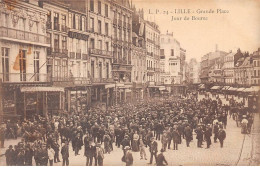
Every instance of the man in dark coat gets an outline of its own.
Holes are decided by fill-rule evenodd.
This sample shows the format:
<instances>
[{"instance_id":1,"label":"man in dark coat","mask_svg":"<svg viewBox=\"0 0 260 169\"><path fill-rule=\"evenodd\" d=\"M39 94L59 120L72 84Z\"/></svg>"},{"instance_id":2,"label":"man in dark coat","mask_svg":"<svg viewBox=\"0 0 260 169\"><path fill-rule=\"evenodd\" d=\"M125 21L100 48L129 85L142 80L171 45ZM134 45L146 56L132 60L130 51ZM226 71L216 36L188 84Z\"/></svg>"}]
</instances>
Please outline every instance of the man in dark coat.
<instances>
[{"instance_id":1,"label":"man in dark coat","mask_svg":"<svg viewBox=\"0 0 260 169\"><path fill-rule=\"evenodd\" d=\"M96 150L96 146L94 142L90 143L89 147L87 149L86 155L87 157L86 166L92 166L93 160L94 158L95 162L95 166L97 166Z\"/></svg>"},{"instance_id":2,"label":"man in dark coat","mask_svg":"<svg viewBox=\"0 0 260 169\"><path fill-rule=\"evenodd\" d=\"M166 133L167 133L168 147L169 150L170 148L170 147L172 139L172 127L169 127L169 128Z\"/></svg>"},{"instance_id":3,"label":"man in dark coat","mask_svg":"<svg viewBox=\"0 0 260 169\"><path fill-rule=\"evenodd\" d=\"M210 148L211 143L212 129L210 126L211 125L208 125L205 131L204 136L205 139L207 144L207 148Z\"/></svg>"},{"instance_id":4,"label":"man in dark coat","mask_svg":"<svg viewBox=\"0 0 260 169\"><path fill-rule=\"evenodd\" d=\"M184 130L184 135L186 140L186 144L188 148L189 147L190 142L192 139L193 135L192 134L192 130L190 126L188 125L187 125Z\"/></svg>"},{"instance_id":5,"label":"man in dark coat","mask_svg":"<svg viewBox=\"0 0 260 169\"><path fill-rule=\"evenodd\" d=\"M24 148L22 144L20 146L20 142L18 145L17 151L18 150L16 158L17 164L17 166L24 166L25 157L25 153Z\"/></svg>"},{"instance_id":6,"label":"man in dark coat","mask_svg":"<svg viewBox=\"0 0 260 169\"><path fill-rule=\"evenodd\" d=\"M168 165L168 162L167 162L163 153L164 151L165 150L161 149L161 152L157 157L156 165L159 166L163 166Z\"/></svg>"},{"instance_id":7,"label":"man in dark coat","mask_svg":"<svg viewBox=\"0 0 260 169\"><path fill-rule=\"evenodd\" d=\"M79 155L79 149L80 151L83 144L82 138L81 138L79 133L78 133L74 141L75 143L75 156Z\"/></svg>"},{"instance_id":8,"label":"man in dark coat","mask_svg":"<svg viewBox=\"0 0 260 169\"><path fill-rule=\"evenodd\" d=\"M150 148L149 149L151 154L150 159L150 163L148 164L152 164L153 162L153 155L155 157L155 161L156 161L158 149L158 143L156 142L154 137L151 138Z\"/></svg>"},{"instance_id":9,"label":"man in dark coat","mask_svg":"<svg viewBox=\"0 0 260 169\"><path fill-rule=\"evenodd\" d=\"M40 148L38 156L39 156L39 160L40 166L47 166L48 164L48 152L46 146L47 145L42 145L42 147Z\"/></svg>"},{"instance_id":10,"label":"man in dark coat","mask_svg":"<svg viewBox=\"0 0 260 169\"><path fill-rule=\"evenodd\" d=\"M216 143L218 138L219 128L219 126L218 121L214 126L213 130L214 134L214 142Z\"/></svg>"},{"instance_id":11,"label":"man in dark coat","mask_svg":"<svg viewBox=\"0 0 260 169\"><path fill-rule=\"evenodd\" d=\"M6 132L6 128L4 124L3 123L0 127L0 137L1 135L0 139L1 143L1 148L4 148L4 144Z\"/></svg>"},{"instance_id":12,"label":"man in dark coat","mask_svg":"<svg viewBox=\"0 0 260 169\"><path fill-rule=\"evenodd\" d=\"M13 159L14 155L14 152L12 144L11 146L10 144L9 149L7 149L5 153L6 159L6 165L8 166L12 166L14 163L14 157Z\"/></svg>"},{"instance_id":13,"label":"man in dark coat","mask_svg":"<svg viewBox=\"0 0 260 169\"><path fill-rule=\"evenodd\" d=\"M163 130L163 126L161 122L159 122L155 127L156 136L156 140L160 140L160 135L162 134Z\"/></svg>"},{"instance_id":14,"label":"man in dark coat","mask_svg":"<svg viewBox=\"0 0 260 169\"><path fill-rule=\"evenodd\" d=\"M130 148L131 147L127 146L125 148L126 153L125 158L126 166L132 166L133 164L133 157L131 151L130 153Z\"/></svg>"},{"instance_id":15,"label":"man in dark coat","mask_svg":"<svg viewBox=\"0 0 260 169\"><path fill-rule=\"evenodd\" d=\"M197 143L197 147L202 148L201 145L202 147L203 133L201 126L199 125L197 129L196 130L196 135L197 133L196 139L198 140Z\"/></svg>"},{"instance_id":16,"label":"man in dark coat","mask_svg":"<svg viewBox=\"0 0 260 169\"><path fill-rule=\"evenodd\" d=\"M32 166L32 162L33 152L32 147L31 149L30 144L28 144L27 146L26 144L25 155L25 165L28 166Z\"/></svg>"},{"instance_id":17,"label":"man in dark coat","mask_svg":"<svg viewBox=\"0 0 260 169\"><path fill-rule=\"evenodd\" d=\"M52 147L55 152L54 159L54 163L60 162L59 155L60 146L56 140L53 145L53 147Z\"/></svg>"},{"instance_id":18,"label":"man in dark coat","mask_svg":"<svg viewBox=\"0 0 260 169\"><path fill-rule=\"evenodd\" d=\"M62 165L64 166L66 166L64 165L69 166L69 146L68 141L65 141L65 144L62 146L61 151L62 156L63 160L63 164Z\"/></svg>"},{"instance_id":19,"label":"man in dark coat","mask_svg":"<svg viewBox=\"0 0 260 169\"><path fill-rule=\"evenodd\" d=\"M226 133L223 129L223 127L221 127L219 131L218 138L219 139L221 148L223 148L223 144L224 140L226 137Z\"/></svg>"},{"instance_id":20,"label":"man in dark coat","mask_svg":"<svg viewBox=\"0 0 260 169\"><path fill-rule=\"evenodd\" d=\"M180 140L179 136L180 138L180 135L177 129L174 129L172 133L173 142L174 146L174 149L172 150L178 150L178 145Z\"/></svg>"}]
</instances>

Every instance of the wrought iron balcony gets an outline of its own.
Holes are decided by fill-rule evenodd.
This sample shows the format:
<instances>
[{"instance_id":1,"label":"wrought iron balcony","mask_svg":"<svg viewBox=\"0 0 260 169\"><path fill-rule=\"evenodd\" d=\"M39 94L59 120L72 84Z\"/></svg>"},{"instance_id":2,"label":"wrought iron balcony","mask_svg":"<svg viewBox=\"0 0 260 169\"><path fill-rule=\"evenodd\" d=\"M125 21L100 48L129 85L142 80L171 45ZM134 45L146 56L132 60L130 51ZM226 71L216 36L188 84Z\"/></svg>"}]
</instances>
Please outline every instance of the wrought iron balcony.
<instances>
[{"instance_id":1,"label":"wrought iron balcony","mask_svg":"<svg viewBox=\"0 0 260 169\"><path fill-rule=\"evenodd\" d=\"M88 55L83 53L82 56L83 61L84 60L88 60Z\"/></svg>"},{"instance_id":2,"label":"wrought iron balcony","mask_svg":"<svg viewBox=\"0 0 260 169\"><path fill-rule=\"evenodd\" d=\"M27 32L28 31L19 30L11 28L4 27L0 27L0 38L9 38L14 39L27 41L32 42L46 44L50 44L49 40L48 42L47 40L47 36L41 35L37 33Z\"/></svg>"},{"instance_id":3,"label":"wrought iron balcony","mask_svg":"<svg viewBox=\"0 0 260 169\"><path fill-rule=\"evenodd\" d=\"M61 31L64 32L68 32L68 27L64 25L61 25Z\"/></svg>"},{"instance_id":4,"label":"wrought iron balcony","mask_svg":"<svg viewBox=\"0 0 260 169\"><path fill-rule=\"evenodd\" d=\"M111 78L93 78L92 81L92 83L114 83L114 80Z\"/></svg>"},{"instance_id":5,"label":"wrought iron balcony","mask_svg":"<svg viewBox=\"0 0 260 169\"><path fill-rule=\"evenodd\" d=\"M81 53L80 52L78 53L77 51L76 55L76 59L81 59Z\"/></svg>"},{"instance_id":6,"label":"wrought iron balcony","mask_svg":"<svg viewBox=\"0 0 260 169\"><path fill-rule=\"evenodd\" d=\"M70 57L69 55L70 59L75 59L75 55L76 57L75 52L70 52Z\"/></svg>"},{"instance_id":7,"label":"wrought iron balcony","mask_svg":"<svg viewBox=\"0 0 260 169\"><path fill-rule=\"evenodd\" d=\"M112 57L112 52L110 51L102 50L98 49L94 49L90 48L89 50L89 54L91 55L95 55L107 57Z\"/></svg>"},{"instance_id":8,"label":"wrought iron balcony","mask_svg":"<svg viewBox=\"0 0 260 169\"><path fill-rule=\"evenodd\" d=\"M52 22L46 22L46 28L48 29L52 29Z\"/></svg>"}]
</instances>

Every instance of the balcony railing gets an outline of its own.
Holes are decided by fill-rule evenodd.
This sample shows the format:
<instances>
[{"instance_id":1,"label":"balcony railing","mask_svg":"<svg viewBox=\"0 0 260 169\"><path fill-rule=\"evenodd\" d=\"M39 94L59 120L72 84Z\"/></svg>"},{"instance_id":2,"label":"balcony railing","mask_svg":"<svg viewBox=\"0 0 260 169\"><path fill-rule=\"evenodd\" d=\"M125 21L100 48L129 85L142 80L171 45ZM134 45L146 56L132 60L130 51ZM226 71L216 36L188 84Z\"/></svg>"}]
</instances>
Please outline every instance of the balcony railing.
<instances>
[{"instance_id":1,"label":"balcony railing","mask_svg":"<svg viewBox=\"0 0 260 169\"><path fill-rule=\"evenodd\" d=\"M117 25L115 24L117 24L117 19L113 19L113 24Z\"/></svg>"},{"instance_id":2,"label":"balcony railing","mask_svg":"<svg viewBox=\"0 0 260 169\"><path fill-rule=\"evenodd\" d=\"M149 67L148 66L147 70L152 71L154 71L156 69Z\"/></svg>"},{"instance_id":3,"label":"balcony railing","mask_svg":"<svg viewBox=\"0 0 260 169\"><path fill-rule=\"evenodd\" d=\"M46 28L48 29L52 29L52 22L46 22Z\"/></svg>"},{"instance_id":4,"label":"balcony railing","mask_svg":"<svg viewBox=\"0 0 260 169\"><path fill-rule=\"evenodd\" d=\"M55 48L51 48L50 50L52 55L55 57L68 57L68 50L66 49ZM47 50L48 52L48 49Z\"/></svg>"},{"instance_id":5,"label":"balcony railing","mask_svg":"<svg viewBox=\"0 0 260 169\"><path fill-rule=\"evenodd\" d=\"M97 55L101 56L112 57L112 52L110 51L102 50L98 49L94 49L90 48L89 51L90 55Z\"/></svg>"},{"instance_id":6,"label":"balcony railing","mask_svg":"<svg viewBox=\"0 0 260 169\"><path fill-rule=\"evenodd\" d=\"M0 76L1 80L2 78L3 83L10 82L15 83L19 83L21 82L25 83L38 82L48 82L47 78L47 74L33 73L5 73L1 73Z\"/></svg>"},{"instance_id":7,"label":"balcony railing","mask_svg":"<svg viewBox=\"0 0 260 169\"><path fill-rule=\"evenodd\" d=\"M54 23L54 30L60 31L60 24L56 23Z\"/></svg>"},{"instance_id":8,"label":"balcony railing","mask_svg":"<svg viewBox=\"0 0 260 169\"><path fill-rule=\"evenodd\" d=\"M81 53L76 53L76 59L81 59Z\"/></svg>"},{"instance_id":9,"label":"balcony railing","mask_svg":"<svg viewBox=\"0 0 260 169\"><path fill-rule=\"evenodd\" d=\"M24 31L10 28L2 27L0 27L0 37L5 37L14 39L23 40L31 42L41 43L45 44L49 44L49 41L47 41L47 37L46 36L35 33L29 32Z\"/></svg>"},{"instance_id":10,"label":"balcony railing","mask_svg":"<svg viewBox=\"0 0 260 169\"><path fill-rule=\"evenodd\" d=\"M83 53L82 56L83 61L84 60L88 60L88 55Z\"/></svg>"},{"instance_id":11,"label":"balcony railing","mask_svg":"<svg viewBox=\"0 0 260 169\"><path fill-rule=\"evenodd\" d=\"M70 57L71 59L75 59L75 52L70 52Z\"/></svg>"},{"instance_id":12,"label":"balcony railing","mask_svg":"<svg viewBox=\"0 0 260 169\"><path fill-rule=\"evenodd\" d=\"M94 28L89 28L89 32L92 33L94 32Z\"/></svg>"},{"instance_id":13,"label":"balcony railing","mask_svg":"<svg viewBox=\"0 0 260 169\"><path fill-rule=\"evenodd\" d=\"M61 25L61 31L64 32L68 32L68 27L64 25Z\"/></svg>"},{"instance_id":14,"label":"balcony railing","mask_svg":"<svg viewBox=\"0 0 260 169\"><path fill-rule=\"evenodd\" d=\"M114 82L112 78L93 78L92 82L95 83L113 83Z\"/></svg>"},{"instance_id":15,"label":"balcony railing","mask_svg":"<svg viewBox=\"0 0 260 169\"><path fill-rule=\"evenodd\" d=\"M72 78L74 85L86 85L91 84L91 82L89 78L83 77L74 77Z\"/></svg>"},{"instance_id":16,"label":"balcony railing","mask_svg":"<svg viewBox=\"0 0 260 169\"><path fill-rule=\"evenodd\" d=\"M151 56L155 56L153 54L153 52L147 52L147 55Z\"/></svg>"}]
</instances>

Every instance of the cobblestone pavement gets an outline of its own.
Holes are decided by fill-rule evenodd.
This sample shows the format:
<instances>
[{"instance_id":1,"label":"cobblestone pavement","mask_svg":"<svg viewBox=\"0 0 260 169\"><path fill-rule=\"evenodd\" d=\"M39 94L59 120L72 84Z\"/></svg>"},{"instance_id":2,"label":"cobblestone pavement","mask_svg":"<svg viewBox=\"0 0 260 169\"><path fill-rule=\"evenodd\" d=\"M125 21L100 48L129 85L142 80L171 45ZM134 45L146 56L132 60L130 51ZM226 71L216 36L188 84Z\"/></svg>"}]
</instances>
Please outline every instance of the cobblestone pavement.
<instances>
[{"instance_id":1,"label":"cobblestone pavement","mask_svg":"<svg viewBox=\"0 0 260 169\"><path fill-rule=\"evenodd\" d=\"M254 144L258 146L258 150L254 149L254 152L251 153L252 140L253 136L247 134L244 142L244 135L241 134L241 129L237 127L235 121L228 118L228 123L226 131L227 136L224 142L224 147L220 148L220 142L214 143L212 136L212 144L210 149L205 149L206 143L204 142L203 148L197 148L197 144L196 135L193 136L194 140L191 142L190 147L186 147L185 140L182 140L182 144L179 144L178 150L172 150L172 144L170 150L168 150L164 153L169 165L178 166L201 165L205 165L209 166L222 165L226 166L231 165L250 165L248 164L255 165L260 163L255 160L250 160L246 159L249 151L252 155L252 153L258 153L253 159L259 159L259 148L260 143L259 140L254 140ZM114 146L114 151L111 152L111 154L105 154L104 165L109 166L122 166L126 164L121 161L123 154L122 149ZM84 146L77 157L75 156L70 144L70 165L75 166L84 166L86 163L86 158L83 156L84 152L83 153ZM148 164L150 157L149 150L150 149L146 148L147 160L140 160L140 156L139 152L133 152L134 164L132 165L139 166L145 166L151 164ZM0 159L0 165L5 165L5 158L3 155ZM254 130L251 135L259 136L259 131L260 130ZM63 164L61 162L53 164L56 166L60 166ZM158 144L159 151L161 147L161 142L157 140ZM14 145L16 141L12 141ZM243 144L243 152L241 150ZM255 134L256 131L258 131L258 134ZM154 162L152 165L155 165L155 160ZM199 97L202 98L202 96ZM258 122L259 125L259 119Z\"/></svg>"}]
</instances>

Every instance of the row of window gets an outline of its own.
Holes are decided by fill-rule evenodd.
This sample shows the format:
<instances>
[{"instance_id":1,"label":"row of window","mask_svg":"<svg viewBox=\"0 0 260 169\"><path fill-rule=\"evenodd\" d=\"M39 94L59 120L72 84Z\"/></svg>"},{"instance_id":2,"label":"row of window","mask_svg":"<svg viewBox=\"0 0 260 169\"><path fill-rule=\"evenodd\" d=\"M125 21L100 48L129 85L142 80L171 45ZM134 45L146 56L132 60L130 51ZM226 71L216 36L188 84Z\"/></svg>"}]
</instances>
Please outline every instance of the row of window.
<instances>
[{"instance_id":1,"label":"row of window","mask_svg":"<svg viewBox=\"0 0 260 169\"><path fill-rule=\"evenodd\" d=\"M256 67L260 67L260 60L254 60L253 64L255 68Z\"/></svg>"},{"instance_id":2,"label":"row of window","mask_svg":"<svg viewBox=\"0 0 260 169\"><path fill-rule=\"evenodd\" d=\"M98 14L103 15L102 10L102 2L100 1L99 0L97 6L98 12L97 10ZM94 0L90 0L90 10L91 12L95 12L95 5ZM104 13L104 14L107 18L108 17L109 9L108 4L104 4L104 10L105 8Z\"/></svg>"},{"instance_id":3,"label":"row of window","mask_svg":"<svg viewBox=\"0 0 260 169\"><path fill-rule=\"evenodd\" d=\"M33 33L43 33L41 27L40 22L36 21L30 21L27 19L17 16L17 22L15 25L14 22L9 22L13 20L12 19L10 15L5 13L2 13L2 15L0 15L1 23L2 21L3 26L8 28L12 28L24 31L29 31ZM10 24L13 23L12 25Z\"/></svg>"},{"instance_id":4,"label":"row of window","mask_svg":"<svg viewBox=\"0 0 260 169\"><path fill-rule=\"evenodd\" d=\"M3 80L5 81L9 81L9 77L10 69L9 71L10 63L10 59L9 61L10 53L10 48L1 47L2 63L2 72L4 75ZM18 68L20 73L20 81L26 81L27 62L27 50L24 50L20 49L19 52ZM39 51L35 51L33 52L34 72L34 79L35 81L39 81L40 64L39 59L40 53ZM28 78L27 80L29 80Z\"/></svg>"},{"instance_id":5,"label":"row of window","mask_svg":"<svg viewBox=\"0 0 260 169\"><path fill-rule=\"evenodd\" d=\"M165 49L160 49L160 54L161 56L165 56ZM171 56L174 56L174 49L170 49Z\"/></svg>"},{"instance_id":6,"label":"row of window","mask_svg":"<svg viewBox=\"0 0 260 169\"><path fill-rule=\"evenodd\" d=\"M178 63L169 63L170 66L174 66L178 65Z\"/></svg>"}]
</instances>

